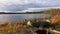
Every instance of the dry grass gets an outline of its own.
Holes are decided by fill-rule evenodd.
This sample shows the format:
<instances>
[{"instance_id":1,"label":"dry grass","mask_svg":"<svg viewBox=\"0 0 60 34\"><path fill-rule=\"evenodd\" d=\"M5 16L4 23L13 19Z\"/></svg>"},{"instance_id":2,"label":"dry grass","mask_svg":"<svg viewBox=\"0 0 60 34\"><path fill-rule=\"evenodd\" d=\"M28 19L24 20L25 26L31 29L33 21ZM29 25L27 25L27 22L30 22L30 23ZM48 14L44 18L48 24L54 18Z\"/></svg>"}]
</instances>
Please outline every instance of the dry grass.
<instances>
[{"instance_id":1,"label":"dry grass","mask_svg":"<svg viewBox=\"0 0 60 34\"><path fill-rule=\"evenodd\" d=\"M26 25L26 23L28 20L32 20L32 21L41 21L42 20L42 21L45 19L42 19L42 18L29 18L29 19L21 20L16 22L7 22L3 24L0 24L0 34L33 34L34 32L32 32L38 30L38 28L35 28L35 27L30 27L30 26ZM59 26L60 26L60 17L52 17L51 20L54 21L53 23L55 23L55 21L57 22L59 22L59 23L57 23L56 30L58 30L59 29L60 30L59 28L60 28ZM55 21L53 19L55 19ZM45 18L46 19L46 18ZM56 20L57 20L57 21ZM58 24L59 24L59 25ZM41 29L41 28L40 28Z\"/></svg>"}]
</instances>

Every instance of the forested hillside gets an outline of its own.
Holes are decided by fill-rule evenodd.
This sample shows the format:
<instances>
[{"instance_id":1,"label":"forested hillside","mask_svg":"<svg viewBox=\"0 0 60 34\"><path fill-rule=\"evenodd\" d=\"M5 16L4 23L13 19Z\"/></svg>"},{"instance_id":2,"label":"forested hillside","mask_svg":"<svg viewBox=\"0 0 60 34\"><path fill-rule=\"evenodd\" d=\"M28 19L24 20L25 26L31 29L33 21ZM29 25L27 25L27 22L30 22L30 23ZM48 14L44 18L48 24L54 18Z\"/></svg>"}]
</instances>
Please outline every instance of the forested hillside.
<instances>
[{"instance_id":1,"label":"forested hillside","mask_svg":"<svg viewBox=\"0 0 60 34\"><path fill-rule=\"evenodd\" d=\"M60 9L52 9L48 10L42 12L44 13L47 14L50 14L55 15L60 14Z\"/></svg>"}]
</instances>

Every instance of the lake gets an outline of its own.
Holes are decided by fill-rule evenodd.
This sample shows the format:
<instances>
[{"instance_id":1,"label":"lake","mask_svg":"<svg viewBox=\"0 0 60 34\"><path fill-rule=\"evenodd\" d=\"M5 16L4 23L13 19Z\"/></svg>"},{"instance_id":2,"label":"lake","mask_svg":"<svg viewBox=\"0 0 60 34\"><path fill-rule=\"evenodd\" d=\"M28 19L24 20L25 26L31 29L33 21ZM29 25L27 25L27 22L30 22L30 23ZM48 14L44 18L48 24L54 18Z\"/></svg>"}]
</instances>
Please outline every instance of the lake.
<instances>
[{"instance_id":1,"label":"lake","mask_svg":"<svg viewBox=\"0 0 60 34\"><path fill-rule=\"evenodd\" d=\"M0 14L0 21L6 19L10 21L22 20L26 18L41 18L45 16L48 17L51 15L45 14Z\"/></svg>"}]
</instances>

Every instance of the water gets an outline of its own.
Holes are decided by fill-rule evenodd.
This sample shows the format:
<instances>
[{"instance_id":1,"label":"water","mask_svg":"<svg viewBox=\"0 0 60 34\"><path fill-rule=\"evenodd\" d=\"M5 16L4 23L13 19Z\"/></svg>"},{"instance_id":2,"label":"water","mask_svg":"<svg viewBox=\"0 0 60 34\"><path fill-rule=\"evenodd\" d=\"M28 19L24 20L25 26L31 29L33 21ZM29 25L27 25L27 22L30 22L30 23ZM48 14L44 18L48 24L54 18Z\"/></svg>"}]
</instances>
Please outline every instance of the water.
<instances>
[{"instance_id":1,"label":"water","mask_svg":"<svg viewBox=\"0 0 60 34\"><path fill-rule=\"evenodd\" d=\"M0 14L0 21L6 19L10 21L22 20L26 18L41 18L45 16L48 17L51 15L45 14Z\"/></svg>"}]
</instances>

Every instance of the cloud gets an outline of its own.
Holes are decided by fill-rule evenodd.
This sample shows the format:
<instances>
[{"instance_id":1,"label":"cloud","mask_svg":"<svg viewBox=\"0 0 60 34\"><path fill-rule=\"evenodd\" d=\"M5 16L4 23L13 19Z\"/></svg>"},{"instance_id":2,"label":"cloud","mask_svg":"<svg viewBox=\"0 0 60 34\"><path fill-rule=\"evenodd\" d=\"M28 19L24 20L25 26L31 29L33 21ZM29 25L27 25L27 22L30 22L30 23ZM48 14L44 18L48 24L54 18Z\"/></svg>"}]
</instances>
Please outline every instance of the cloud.
<instances>
[{"instance_id":1,"label":"cloud","mask_svg":"<svg viewBox=\"0 0 60 34\"><path fill-rule=\"evenodd\" d=\"M56 2L60 1L58 0L59 1L55 0L0 0L0 4L21 4L19 5L24 4L34 3L38 3L44 5L52 5L56 4Z\"/></svg>"},{"instance_id":2,"label":"cloud","mask_svg":"<svg viewBox=\"0 0 60 34\"><path fill-rule=\"evenodd\" d=\"M0 10L9 11L20 11L25 10L29 8L36 8L47 7L60 6L59 2L60 3L59 1L60 1L60 0L4 0L0 0Z\"/></svg>"}]
</instances>

